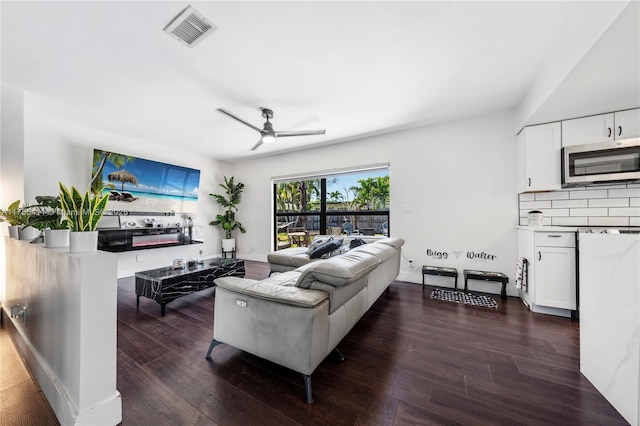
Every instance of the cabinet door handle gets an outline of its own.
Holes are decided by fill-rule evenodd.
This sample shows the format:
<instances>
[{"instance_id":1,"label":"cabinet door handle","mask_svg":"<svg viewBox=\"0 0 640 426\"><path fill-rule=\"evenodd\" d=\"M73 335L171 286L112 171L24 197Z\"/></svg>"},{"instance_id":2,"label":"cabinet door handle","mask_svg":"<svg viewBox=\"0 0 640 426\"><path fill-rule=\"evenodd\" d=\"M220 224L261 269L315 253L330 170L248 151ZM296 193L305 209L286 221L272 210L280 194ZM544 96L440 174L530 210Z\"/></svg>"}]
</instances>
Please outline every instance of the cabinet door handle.
<instances>
[{"instance_id":1,"label":"cabinet door handle","mask_svg":"<svg viewBox=\"0 0 640 426\"><path fill-rule=\"evenodd\" d=\"M539 250L538 255L538 260L541 261L541 253Z\"/></svg>"},{"instance_id":2,"label":"cabinet door handle","mask_svg":"<svg viewBox=\"0 0 640 426\"><path fill-rule=\"evenodd\" d=\"M549 238L561 238L561 235L548 235Z\"/></svg>"},{"instance_id":3,"label":"cabinet door handle","mask_svg":"<svg viewBox=\"0 0 640 426\"><path fill-rule=\"evenodd\" d=\"M618 126L618 136L621 136L622 132L622 127L620 126Z\"/></svg>"},{"instance_id":4,"label":"cabinet door handle","mask_svg":"<svg viewBox=\"0 0 640 426\"><path fill-rule=\"evenodd\" d=\"M528 185L530 188L531 184L531 178L528 178Z\"/></svg>"},{"instance_id":5,"label":"cabinet door handle","mask_svg":"<svg viewBox=\"0 0 640 426\"><path fill-rule=\"evenodd\" d=\"M606 137L610 138L612 135L612 131L611 127L608 127L608 136Z\"/></svg>"}]
</instances>

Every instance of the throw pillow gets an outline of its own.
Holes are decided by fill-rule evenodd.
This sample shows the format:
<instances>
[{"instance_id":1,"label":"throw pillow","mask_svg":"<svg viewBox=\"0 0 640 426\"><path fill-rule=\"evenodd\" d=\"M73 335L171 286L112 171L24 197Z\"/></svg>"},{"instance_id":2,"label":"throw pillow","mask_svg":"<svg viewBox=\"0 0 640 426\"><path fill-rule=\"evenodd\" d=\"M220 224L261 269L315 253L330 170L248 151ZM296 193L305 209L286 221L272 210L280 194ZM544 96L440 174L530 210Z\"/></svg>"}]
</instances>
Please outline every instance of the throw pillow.
<instances>
[{"instance_id":1,"label":"throw pillow","mask_svg":"<svg viewBox=\"0 0 640 426\"><path fill-rule=\"evenodd\" d=\"M354 238L350 243L349 247L352 249L361 245L367 244L366 243L363 239L359 238Z\"/></svg>"},{"instance_id":2,"label":"throw pillow","mask_svg":"<svg viewBox=\"0 0 640 426\"><path fill-rule=\"evenodd\" d=\"M325 243L333 239L333 237L315 237L309 246L307 250L307 254L310 255L316 248Z\"/></svg>"},{"instance_id":3,"label":"throw pillow","mask_svg":"<svg viewBox=\"0 0 640 426\"><path fill-rule=\"evenodd\" d=\"M338 255L343 254L350 250L350 247L347 245L341 245L340 247L335 250L331 251L328 255L325 255L325 257L332 257Z\"/></svg>"},{"instance_id":4,"label":"throw pillow","mask_svg":"<svg viewBox=\"0 0 640 426\"><path fill-rule=\"evenodd\" d=\"M309 255L310 259L314 259L319 258L324 255L338 248L342 245L342 239L336 240L332 239L328 241L313 249Z\"/></svg>"}]
</instances>

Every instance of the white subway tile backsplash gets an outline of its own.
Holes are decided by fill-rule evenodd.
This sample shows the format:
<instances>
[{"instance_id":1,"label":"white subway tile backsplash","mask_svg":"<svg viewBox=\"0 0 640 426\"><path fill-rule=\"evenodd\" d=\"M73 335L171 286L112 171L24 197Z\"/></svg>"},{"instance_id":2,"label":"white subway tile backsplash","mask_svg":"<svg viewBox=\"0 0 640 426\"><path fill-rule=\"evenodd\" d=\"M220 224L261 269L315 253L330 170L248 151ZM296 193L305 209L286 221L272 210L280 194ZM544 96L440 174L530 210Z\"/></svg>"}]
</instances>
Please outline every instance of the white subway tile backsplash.
<instances>
[{"instance_id":1,"label":"white subway tile backsplash","mask_svg":"<svg viewBox=\"0 0 640 426\"><path fill-rule=\"evenodd\" d=\"M570 199L577 199L600 198L607 198L607 191L609 190L603 189L599 189L595 190L571 191L570 194Z\"/></svg>"},{"instance_id":2,"label":"white subway tile backsplash","mask_svg":"<svg viewBox=\"0 0 640 426\"><path fill-rule=\"evenodd\" d=\"M629 217L589 217L588 222L589 226L625 226L623 227L629 226Z\"/></svg>"},{"instance_id":3,"label":"white subway tile backsplash","mask_svg":"<svg viewBox=\"0 0 640 426\"><path fill-rule=\"evenodd\" d=\"M571 208L570 211L570 216L608 216L608 208Z\"/></svg>"},{"instance_id":4,"label":"white subway tile backsplash","mask_svg":"<svg viewBox=\"0 0 640 426\"><path fill-rule=\"evenodd\" d=\"M547 225L564 226L640 226L640 184L623 183L619 184L574 188L551 192L519 194L519 223L525 227L528 223L528 212L532 210L540 210L544 216L543 223Z\"/></svg>"},{"instance_id":5,"label":"white subway tile backsplash","mask_svg":"<svg viewBox=\"0 0 640 426\"><path fill-rule=\"evenodd\" d=\"M628 207L624 208L609 208L609 216L629 216L627 217L636 216L640 216L640 207Z\"/></svg>"},{"instance_id":6,"label":"white subway tile backsplash","mask_svg":"<svg viewBox=\"0 0 640 426\"><path fill-rule=\"evenodd\" d=\"M538 209L536 210L547 208L551 208L551 201L526 201L520 203L520 208L525 209L531 209L529 210Z\"/></svg>"},{"instance_id":7,"label":"white subway tile backsplash","mask_svg":"<svg viewBox=\"0 0 640 426\"><path fill-rule=\"evenodd\" d=\"M588 226L588 218L584 217L552 217L551 224L555 226Z\"/></svg>"},{"instance_id":8,"label":"white subway tile backsplash","mask_svg":"<svg viewBox=\"0 0 640 426\"><path fill-rule=\"evenodd\" d=\"M625 189L614 189L608 190L609 194L609 198L628 197L640 197L640 188L629 188Z\"/></svg>"},{"instance_id":9,"label":"white subway tile backsplash","mask_svg":"<svg viewBox=\"0 0 640 426\"><path fill-rule=\"evenodd\" d=\"M543 218L546 217L566 217L570 216L570 210L568 209L542 209L541 211L543 214Z\"/></svg>"},{"instance_id":10,"label":"white subway tile backsplash","mask_svg":"<svg viewBox=\"0 0 640 426\"><path fill-rule=\"evenodd\" d=\"M629 207L629 198L606 198L604 199L588 199L588 207Z\"/></svg>"},{"instance_id":11,"label":"white subway tile backsplash","mask_svg":"<svg viewBox=\"0 0 640 426\"><path fill-rule=\"evenodd\" d=\"M552 201L552 208L569 208L573 207L574 208L583 207L585 208L589 206L589 200L585 199L576 199L572 200L556 200Z\"/></svg>"},{"instance_id":12,"label":"white subway tile backsplash","mask_svg":"<svg viewBox=\"0 0 640 426\"><path fill-rule=\"evenodd\" d=\"M569 192L565 191L556 191L554 192L550 192L536 193L535 196L535 200L541 201L548 200L565 200L569 199Z\"/></svg>"}]
</instances>

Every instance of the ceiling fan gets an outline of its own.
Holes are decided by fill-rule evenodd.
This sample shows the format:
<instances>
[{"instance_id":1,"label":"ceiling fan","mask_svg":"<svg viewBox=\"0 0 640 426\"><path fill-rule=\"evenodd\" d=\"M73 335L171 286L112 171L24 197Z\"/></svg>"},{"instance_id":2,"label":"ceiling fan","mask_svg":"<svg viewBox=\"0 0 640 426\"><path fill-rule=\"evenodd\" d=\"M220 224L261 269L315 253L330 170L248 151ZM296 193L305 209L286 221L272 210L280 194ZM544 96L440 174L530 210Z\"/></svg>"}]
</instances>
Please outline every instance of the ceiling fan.
<instances>
[{"instance_id":1,"label":"ceiling fan","mask_svg":"<svg viewBox=\"0 0 640 426\"><path fill-rule=\"evenodd\" d=\"M255 126L227 111L219 108L218 111L238 121L260 133L261 137L258 143L250 150L254 150L264 143L274 143L278 137L283 137L317 135L325 134L326 130L324 129L320 130L294 131L277 131L273 129L273 124L269 121L274 118L272 109L262 108L262 115L266 120L262 129Z\"/></svg>"}]
</instances>

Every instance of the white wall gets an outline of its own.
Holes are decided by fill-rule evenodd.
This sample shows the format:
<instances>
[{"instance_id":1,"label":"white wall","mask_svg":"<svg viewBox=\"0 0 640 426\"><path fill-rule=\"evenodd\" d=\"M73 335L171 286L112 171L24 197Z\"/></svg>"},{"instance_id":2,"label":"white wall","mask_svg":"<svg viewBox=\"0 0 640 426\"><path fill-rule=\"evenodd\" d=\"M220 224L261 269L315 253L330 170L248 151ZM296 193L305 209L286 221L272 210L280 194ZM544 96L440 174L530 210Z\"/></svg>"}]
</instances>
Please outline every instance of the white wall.
<instances>
[{"instance_id":1,"label":"white wall","mask_svg":"<svg viewBox=\"0 0 640 426\"><path fill-rule=\"evenodd\" d=\"M0 205L0 209L5 209L16 200L24 200L24 172L23 165L24 161L23 136L23 91L7 84L0 82ZM5 271L5 250L4 241L0 241L0 271ZM5 298L5 275L3 272L0 276L0 304ZM0 222L0 235L8 235L7 222Z\"/></svg>"},{"instance_id":2,"label":"white wall","mask_svg":"<svg viewBox=\"0 0 640 426\"><path fill-rule=\"evenodd\" d=\"M57 181L84 187L88 182L93 148L100 148L199 169L201 173L200 197L195 223L203 227L205 244L201 245L135 251L119 254L119 277L126 276L136 271L170 264L175 257L198 257L201 248L205 257L220 253L220 231L208 225L219 209L207 194L219 191L218 184L224 175L233 175L246 185L238 217L249 232L236 235L239 257L264 261L272 246L272 177L337 168L341 169L376 163L390 162L391 194L390 228L392 235L406 239L400 279L421 283L421 264L457 267L459 271L470 268L504 272L514 281L514 267L517 255L517 235L515 229L518 219L515 154L516 140L513 132L514 110L308 150L229 164L201 157L175 149L159 148L151 141L138 140L57 118L56 106L26 92L25 97L25 163L25 197L32 200L36 195L57 194ZM494 260L467 259L467 252L486 253L495 256ZM474 289L498 292L497 284L477 284ZM427 251L448 253L447 259L427 255ZM413 259L413 268L406 260ZM142 254L142 262L135 261Z\"/></svg>"},{"instance_id":3,"label":"white wall","mask_svg":"<svg viewBox=\"0 0 640 426\"><path fill-rule=\"evenodd\" d=\"M215 217L218 207L208 194L218 190L217 186L225 172L226 164L176 149L157 146L151 141L137 139L86 126L77 122L61 118L64 107L26 92L24 106L24 187L25 199L33 202L36 195L58 195L58 180L68 186L74 185L81 189L86 188L90 179L93 149L98 148L158 161L170 163L201 170L198 207L193 224L202 226L205 244L134 251L118 254L118 277L132 275L135 271L170 265L174 258L207 257L220 253L220 232L207 224ZM181 216L176 214L176 222L180 222Z\"/></svg>"},{"instance_id":4,"label":"white wall","mask_svg":"<svg viewBox=\"0 0 640 426\"><path fill-rule=\"evenodd\" d=\"M298 152L233 163L230 172L247 185L238 216L248 233L236 237L240 257L264 261L272 246L272 177L385 162L390 162L391 204L390 225L391 235L406 239L400 279L421 283L421 268L423 264L456 267L460 272L459 284L463 283L462 268L505 272L514 283L517 254L517 234L515 229L518 218L516 174L516 138L513 131L514 110L457 121ZM468 251L495 255L495 260L471 260L466 257ZM470 288L497 292L498 284L479 284ZM439 259L427 255L427 250L449 253L447 259ZM406 259L412 259L414 266L410 268Z\"/></svg>"}]
</instances>

